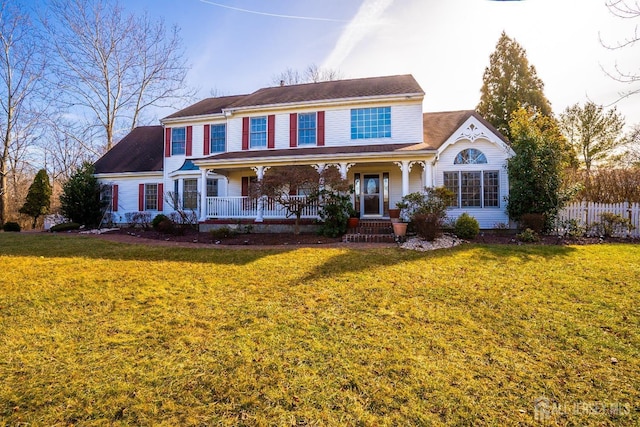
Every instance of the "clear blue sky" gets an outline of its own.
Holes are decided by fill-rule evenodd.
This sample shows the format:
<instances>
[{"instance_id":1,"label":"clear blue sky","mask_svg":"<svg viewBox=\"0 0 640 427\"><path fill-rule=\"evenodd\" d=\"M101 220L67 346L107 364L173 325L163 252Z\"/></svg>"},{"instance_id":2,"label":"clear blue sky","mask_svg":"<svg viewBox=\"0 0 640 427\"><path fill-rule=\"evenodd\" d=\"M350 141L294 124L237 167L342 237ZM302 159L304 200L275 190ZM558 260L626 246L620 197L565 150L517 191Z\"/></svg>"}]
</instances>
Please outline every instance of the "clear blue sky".
<instances>
[{"instance_id":1,"label":"clear blue sky","mask_svg":"<svg viewBox=\"0 0 640 427\"><path fill-rule=\"evenodd\" d=\"M474 108L478 102L483 72L502 30L526 48L529 61L536 67L555 112L560 114L568 105L589 100L606 105L614 102L627 87L608 78L602 69L613 70L615 63L636 72L640 71L640 45L624 51L609 51L602 46L600 38L613 43L632 34L634 22L612 17L601 0L531 0L517 1L459 0L130 0L124 2L126 8L136 11L146 10L153 16L162 16L168 24L177 24L187 47L187 56L192 68L188 78L190 84L200 89L199 97L207 97L212 89L221 95L248 93L271 84L272 77L289 67L301 70L312 63L340 70L345 78L412 73L426 92L424 111L443 111ZM629 124L640 124L640 95L617 104Z\"/></svg>"}]
</instances>

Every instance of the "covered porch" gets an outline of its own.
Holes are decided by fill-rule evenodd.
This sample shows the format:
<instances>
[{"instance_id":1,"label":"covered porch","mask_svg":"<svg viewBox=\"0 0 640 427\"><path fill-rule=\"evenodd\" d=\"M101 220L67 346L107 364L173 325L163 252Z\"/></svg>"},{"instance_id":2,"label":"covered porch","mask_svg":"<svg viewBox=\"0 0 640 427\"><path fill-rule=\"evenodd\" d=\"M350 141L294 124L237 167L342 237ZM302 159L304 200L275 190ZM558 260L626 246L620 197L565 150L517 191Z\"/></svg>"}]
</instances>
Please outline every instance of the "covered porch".
<instances>
[{"instance_id":1,"label":"covered porch","mask_svg":"<svg viewBox=\"0 0 640 427\"><path fill-rule=\"evenodd\" d=\"M269 220L287 218L287 209L275 201L264 197L252 197L247 190L251 182L261 181L271 168L295 165L308 165L320 172L326 168L335 168L354 188L352 203L361 218L387 218L389 207L394 208L397 201L410 192L417 191L434 184L433 167L436 155L433 150L415 149L415 144L396 144L392 146L378 146L360 147L358 152L340 153L340 149L354 152L353 147L344 147L243 152L239 153L226 153L193 162L200 168L201 184L215 176L224 180L224 194L211 195L204 191L200 191L200 221L205 222L213 220L243 220L252 219L257 223ZM319 204L315 202L305 207L301 218L311 220L318 219ZM289 198L303 202L307 197L302 194L292 194Z\"/></svg>"}]
</instances>

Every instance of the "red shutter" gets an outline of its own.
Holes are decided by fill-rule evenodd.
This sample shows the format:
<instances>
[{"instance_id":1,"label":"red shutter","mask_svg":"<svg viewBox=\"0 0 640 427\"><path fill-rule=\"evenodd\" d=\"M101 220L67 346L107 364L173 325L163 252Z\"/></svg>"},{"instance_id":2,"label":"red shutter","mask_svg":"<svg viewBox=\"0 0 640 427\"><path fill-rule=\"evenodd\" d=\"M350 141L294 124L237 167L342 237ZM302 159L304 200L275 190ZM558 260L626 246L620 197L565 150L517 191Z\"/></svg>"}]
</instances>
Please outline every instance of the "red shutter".
<instances>
[{"instance_id":1,"label":"red shutter","mask_svg":"<svg viewBox=\"0 0 640 427\"><path fill-rule=\"evenodd\" d=\"M116 184L115 183L112 187L112 210L113 212L117 212L118 210L118 185Z\"/></svg>"},{"instance_id":2,"label":"red shutter","mask_svg":"<svg viewBox=\"0 0 640 427\"><path fill-rule=\"evenodd\" d=\"M145 189L145 185L143 184L139 184L139 188L138 207L138 211L144 211L144 205Z\"/></svg>"},{"instance_id":3,"label":"red shutter","mask_svg":"<svg viewBox=\"0 0 640 427\"><path fill-rule=\"evenodd\" d=\"M186 156L192 156L192 126L187 126L186 129Z\"/></svg>"},{"instance_id":4,"label":"red shutter","mask_svg":"<svg viewBox=\"0 0 640 427\"><path fill-rule=\"evenodd\" d=\"M243 118L242 129L242 150L248 150L249 148L249 120L248 116Z\"/></svg>"},{"instance_id":5,"label":"red shutter","mask_svg":"<svg viewBox=\"0 0 640 427\"><path fill-rule=\"evenodd\" d=\"M275 115L269 115L268 118L268 143L267 148L271 149L276 147L275 146Z\"/></svg>"},{"instance_id":6,"label":"red shutter","mask_svg":"<svg viewBox=\"0 0 640 427\"><path fill-rule=\"evenodd\" d=\"M317 114L317 145L320 146L324 146L325 144L325 112L323 111L318 111Z\"/></svg>"},{"instance_id":7,"label":"red shutter","mask_svg":"<svg viewBox=\"0 0 640 427\"><path fill-rule=\"evenodd\" d=\"M291 113L290 116L290 147L296 147L297 145L297 125L298 117L297 113Z\"/></svg>"},{"instance_id":8,"label":"red shutter","mask_svg":"<svg viewBox=\"0 0 640 427\"><path fill-rule=\"evenodd\" d=\"M248 196L249 194L249 177L242 177L241 191L242 196Z\"/></svg>"},{"instance_id":9,"label":"red shutter","mask_svg":"<svg viewBox=\"0 0 640 427\"><path fill-rule=\"evenodd\" d=\"M158 202L157 210L159 211L163 211L163 183L159 183L157 188L158 194L157 200Z\"/></svg>"},{"instance_id":10,"label":"red shutter","mask_svg":"<svg viewBox=\"0 0 640 427\"><path fill-rule=\"evenodd\" d=\"M203 155L207 156L208 155L210 154L210 125L206 124L208 125L204 125L204 134L203 151Z\"/></svg>"},{"instance_id":11,"label":"red shutter","mask_svg":"<svg viewBox=\"0 0 640 427\"><path fill-rule=\"evenodd\" d=\"M171 128L165 128L165 157L170 157L171 155Z\"/></svg>"}]
</instances>

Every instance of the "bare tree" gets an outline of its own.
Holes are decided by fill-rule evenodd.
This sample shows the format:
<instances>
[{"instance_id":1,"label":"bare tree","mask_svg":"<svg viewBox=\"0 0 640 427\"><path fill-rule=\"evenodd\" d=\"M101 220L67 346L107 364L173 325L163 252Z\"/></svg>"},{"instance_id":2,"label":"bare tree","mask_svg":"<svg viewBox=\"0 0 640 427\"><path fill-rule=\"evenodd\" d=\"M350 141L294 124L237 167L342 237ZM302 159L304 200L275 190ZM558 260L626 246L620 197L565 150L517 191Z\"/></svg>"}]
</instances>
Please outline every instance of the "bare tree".
<instances>
[{"instance_id":1,"label":"bare tree","mask_svg":"<svg viewBox=\"0 0 640 427\"><path fill-rule=\"evenodd\" d=\"M640 3L635 0L607 0L605 5L614 16L626 20L636 20L640 19ZM603 70L607 75L618 82L629 84L637 83L640 79L640 74L636 71L626 71L616 64L613 71ZM640 39L640 29L636 23L631 35L620 41L611 44L601 40L601 44L608 49L615 50L619 50L629 48L636 44ZM640 87L622 92L618 100L640 93Z\"/></svg>"},{"instance_id":2,"label":"bare tree","mask_svg":"<svg viewBox=\"0 0 640 427\"><path fill-rule=\"evenodd\" d=\"M1 0L0 6L0 139L2 143L0 157L0 223L7 220L9 209L9 193L8 178L12 169L14 174L14 188L17 184L17 172L14 167L22 165L21 158L28 152L27 147L33 143L33 130L43 109L41 104L36 108L40 87L45 70L45 56L42 48L43 44L39 37L39 33L32 23L27 13L15 2L8 0Z\"/></svg>"},{"instance_id":3,"label":"bare tree","mask_svg":"<svg viewBox=\"0 0 640 427\"><path fill-rule=\"evenodd\" d=\"M152 21L147 14L138 17L125 12L117 0L52 0L45 16L41 18L50 40L53 54L53 70L60 93L59 101L70 113L85 120L85 126L98 127L106 140L106 150L110 149L119 133L131 130L141 122L141 116L150 106L165 107L178 100L184 100L192 96L192 92L185 87L185 78L188 70L178 29L174 27L168 30L162 20Z\"/></svg>"},{"instance_id":4,"label":"bare tree","mask_svg":"<svg viewBox=\"0 0 640 427\"><path fill-rule=\"evenodd\" d=\"M278 74L273 76L271 83L275 85L291 85L307 83L315 83L325 81L330 81L342 79L342 73L338 70L321 68L315 64L311 64L301 71L289 68Z\"/></svg>"}]
</instances>

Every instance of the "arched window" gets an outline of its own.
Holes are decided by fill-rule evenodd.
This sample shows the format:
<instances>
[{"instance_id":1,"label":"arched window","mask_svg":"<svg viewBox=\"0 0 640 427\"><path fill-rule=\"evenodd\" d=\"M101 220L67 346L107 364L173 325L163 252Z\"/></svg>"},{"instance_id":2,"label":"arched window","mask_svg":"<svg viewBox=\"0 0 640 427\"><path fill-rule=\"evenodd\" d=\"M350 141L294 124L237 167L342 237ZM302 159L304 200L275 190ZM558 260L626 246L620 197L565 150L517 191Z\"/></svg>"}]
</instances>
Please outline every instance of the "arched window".
<instances>
[{"instance_id":1,"label":"arched window","mask_svg":"<svg viewBox=\"0 0 640 427\"><path fill-rule=\"evenodd\" d=\"M486 164L487 162L486 156L480 151L473 148L468 148L470 149L465 149L458 153L454 161L454 164Z\"/></svg>"}]
</instances>

